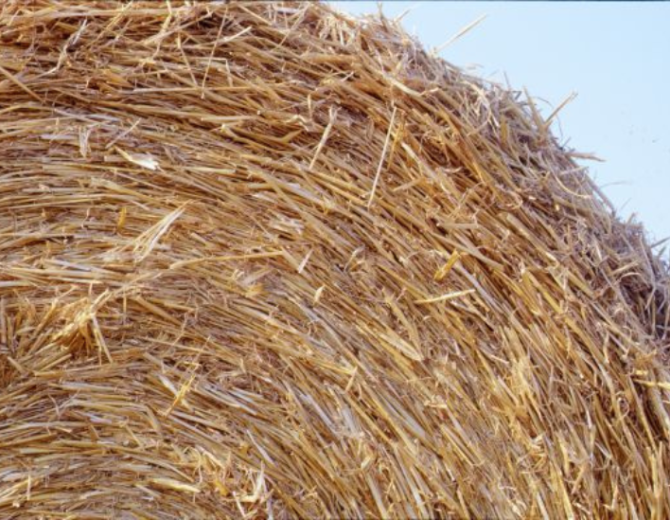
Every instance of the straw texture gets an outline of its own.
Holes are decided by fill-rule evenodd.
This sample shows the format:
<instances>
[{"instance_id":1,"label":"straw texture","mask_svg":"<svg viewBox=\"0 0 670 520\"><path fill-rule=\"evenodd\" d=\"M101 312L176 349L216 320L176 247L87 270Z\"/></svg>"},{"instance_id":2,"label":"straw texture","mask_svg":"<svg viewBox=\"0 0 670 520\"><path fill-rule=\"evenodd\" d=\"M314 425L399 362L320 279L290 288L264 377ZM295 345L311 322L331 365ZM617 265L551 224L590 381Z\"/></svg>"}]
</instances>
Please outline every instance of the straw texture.
<instances>
[{"instance_id":1,"label":"straw texture","mask_svg":"<svg viewBox=\"0 0 670 520\"><path fill-rule=\"evenodd\" d=\"M668 272L637 227L619 222L575 158L583 156L560 146L530 99L469 76L425 52L389 19L354 20L319 4L6 0L0 6L0 517L5 518L493 518L668 518L669 506L670 375L667 368L670 324Z\"/></svg>"}]
</instances>

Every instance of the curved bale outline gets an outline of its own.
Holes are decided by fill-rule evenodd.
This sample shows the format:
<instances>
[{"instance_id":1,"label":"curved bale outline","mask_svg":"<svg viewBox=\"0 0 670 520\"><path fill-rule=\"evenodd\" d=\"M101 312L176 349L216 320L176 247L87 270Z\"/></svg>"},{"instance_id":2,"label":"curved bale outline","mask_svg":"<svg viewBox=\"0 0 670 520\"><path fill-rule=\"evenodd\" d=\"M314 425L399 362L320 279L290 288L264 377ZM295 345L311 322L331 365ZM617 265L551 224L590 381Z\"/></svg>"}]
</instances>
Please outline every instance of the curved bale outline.
<instances>
[{"instance_id":1,"label":"curved bale outline","mask_svg":"<svg viewBox=\"0 0 670 520\"><path fill-rule=\"evenodd\" d=\"M4 518L367 518L571 518L580 517L665 518L670 513L667 483L670 381L666 360L670 317L667 267L652 252L641 228L620 222L576 159L581 155L561 147L532 103L516 93L470 76L426 52L389 19L353 19L318 3L37 1L8 0L0 8L0 514Z\"/></svg>"}]
</instances>

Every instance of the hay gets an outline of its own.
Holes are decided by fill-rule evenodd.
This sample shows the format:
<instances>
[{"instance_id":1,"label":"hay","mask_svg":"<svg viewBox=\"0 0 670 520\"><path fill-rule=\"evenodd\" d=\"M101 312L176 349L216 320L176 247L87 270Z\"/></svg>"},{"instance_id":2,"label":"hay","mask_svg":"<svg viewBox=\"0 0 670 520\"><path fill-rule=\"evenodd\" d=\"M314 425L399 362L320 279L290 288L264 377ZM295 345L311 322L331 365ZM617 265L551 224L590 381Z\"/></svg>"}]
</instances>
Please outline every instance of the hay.
<instances>
[{"instance_id":1,"label":"hay","mask_svg":"<svg viewBox=\"0 0 670 520\"><path fill-rule=\"evenodd\" d=\"M669 515L670 378L666 358L670 320L668 273L637 227L619 222L575 159L582 156L559 146L532 101L466 75L425 52L388 19L353 20L319 4L135 2L7 1L0 8L0 511L2 518L450 517L551 518L587 517L664 518Z\"/></svg>"}]
</instances>

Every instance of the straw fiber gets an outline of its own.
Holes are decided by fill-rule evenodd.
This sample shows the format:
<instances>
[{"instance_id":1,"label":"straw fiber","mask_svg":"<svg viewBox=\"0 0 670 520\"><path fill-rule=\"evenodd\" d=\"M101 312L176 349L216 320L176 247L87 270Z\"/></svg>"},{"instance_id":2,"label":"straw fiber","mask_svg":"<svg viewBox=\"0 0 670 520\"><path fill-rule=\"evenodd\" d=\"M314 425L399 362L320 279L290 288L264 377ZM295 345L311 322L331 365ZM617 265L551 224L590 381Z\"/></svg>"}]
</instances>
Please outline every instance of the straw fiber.
<instances>
[{"instance_id":1,"label":"straw fiber","mask_svg":"<svg viewBox=\"0 0 670 520\"><path fill-rule=\"evenodd\" d=\"M545 118L527 96L474 78L425 51L389 19L352 19L318 3L4 0L0 5L0 518L589 518L666 518L670 515L669 472L670 406L668 272L638 226L620 222L578 161L586 156L561 146L550 130L555 114Z\"/></svg>"}]
</instances>

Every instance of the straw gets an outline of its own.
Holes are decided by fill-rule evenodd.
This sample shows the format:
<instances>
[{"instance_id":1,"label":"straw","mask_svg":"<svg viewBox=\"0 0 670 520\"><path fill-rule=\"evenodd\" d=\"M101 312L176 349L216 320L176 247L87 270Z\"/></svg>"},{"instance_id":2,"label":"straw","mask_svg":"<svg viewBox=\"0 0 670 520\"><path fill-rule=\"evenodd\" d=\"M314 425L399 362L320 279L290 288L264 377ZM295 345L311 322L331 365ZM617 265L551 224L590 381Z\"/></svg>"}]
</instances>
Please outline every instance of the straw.
<instances>
[{"instance_id":1,"label":"straw","mask_svg":"<svg viewBox=\"0 0 670 520\"><path fill-rule=\"evenodd\" d=\"M652 251L641 227L617 219L577 158L584 156L559 145L542 113L520 93L477 79L426 52L393 21L376 17L354 19L319 3L6 0L0 12L0 518L580 518L584 517L667 518L670 508L668 488L670 413L668 269Z\"/></svg>"}]
</instances>

